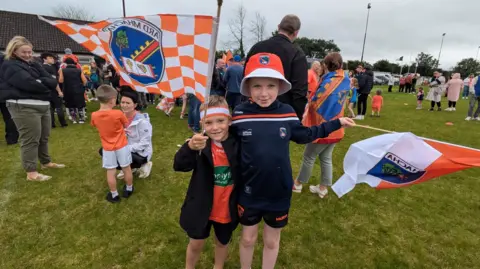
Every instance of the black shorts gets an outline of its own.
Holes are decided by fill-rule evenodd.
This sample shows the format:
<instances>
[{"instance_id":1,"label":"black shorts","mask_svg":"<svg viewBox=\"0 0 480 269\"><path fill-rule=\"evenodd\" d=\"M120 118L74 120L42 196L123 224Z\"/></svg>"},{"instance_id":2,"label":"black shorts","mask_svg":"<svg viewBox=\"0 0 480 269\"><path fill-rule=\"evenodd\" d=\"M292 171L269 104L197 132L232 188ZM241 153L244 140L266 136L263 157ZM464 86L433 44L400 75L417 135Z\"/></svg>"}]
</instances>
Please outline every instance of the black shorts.
<instances>
[{"instance_id":1,"label":"black shorts","mask_svg":"<svg viewBox=\"0 0 480 269\"><path fill-rule=\"evenodd\" d=\"M281 228L285 227L288 223L288 210L284 211L268 211L244 207L238 204L238 214L240 218L240 224L247 226L253 226L259 223L263 219L265 223L269 226L273 228Z\"/></svg>"},{"instance_id":2,"label":"black shorts","mask_svg":"<svg viewBox=\"0 0 480 269\"><path fill-rule=\"evenodd\" d=\"M232 226L231 224L224 224L213 221L210 220L205 228L202 232L200 236L193 236L189 235L189 237L193 239L200 240L207 239L210 235L210 231L213 225L214 232L216 237L221 244L226 245L230 242L233 233Z\"/></svg>"}]
</instances>

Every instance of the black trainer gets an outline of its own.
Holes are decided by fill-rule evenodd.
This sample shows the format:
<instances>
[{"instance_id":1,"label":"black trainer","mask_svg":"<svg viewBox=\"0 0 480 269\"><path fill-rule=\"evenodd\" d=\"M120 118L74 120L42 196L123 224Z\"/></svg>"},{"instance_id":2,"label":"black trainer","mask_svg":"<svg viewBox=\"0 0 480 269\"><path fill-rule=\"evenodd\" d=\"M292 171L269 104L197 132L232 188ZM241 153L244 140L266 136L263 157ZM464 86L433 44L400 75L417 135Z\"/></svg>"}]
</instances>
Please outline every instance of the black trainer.
<instances>
[{"instance_id":1,"label":"black trainer","mask_svg":"<svg viewBox=\"0 0 480 269\"><path fill-rule=\"evenodd\" d=\"M128 186L124 185L123 190L123 195L122 193L123 198L128 198L132 195L134 191L134 187L132 185L132 189L131 191L127 191L126 187Z\"/></svg>"},{"instance_id":2,"label":"black trainer","mask_svg":"<svg viewBox=\"0 0 480 269\"><path fill-rule=\"evenodd\" d=\"M112 193L110 192L108 192L106 199L108 201L112 203L116 203L120 202L120 196L118 195L114 198L112 197Z\"/></svg>"}]
</instances>

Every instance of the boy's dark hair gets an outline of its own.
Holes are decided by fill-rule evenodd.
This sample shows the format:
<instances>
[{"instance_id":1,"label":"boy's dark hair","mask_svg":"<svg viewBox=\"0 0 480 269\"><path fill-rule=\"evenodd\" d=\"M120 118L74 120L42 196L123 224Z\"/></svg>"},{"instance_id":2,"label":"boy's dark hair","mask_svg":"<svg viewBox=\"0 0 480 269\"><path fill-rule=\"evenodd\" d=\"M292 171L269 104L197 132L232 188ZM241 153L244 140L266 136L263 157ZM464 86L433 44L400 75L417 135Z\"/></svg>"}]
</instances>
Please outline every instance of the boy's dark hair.
<instances>
[{"instance_id":1,"label":"boy's dark hair","mask_svg":"<svg viewBox=\"0 0 480 269\"><path fill-rule=\"evenodd\" d=\"M96 96L101 104L105 104L109 102L111 100L117 97L117 91L112 87L108 85L102 85L97 89Z\"/></svg>"},{"instance_id":2,"label":"boy's dark hair","mask_svg":"<svg viewBox=\"0 0 480 269\"><path fill-rule=\"evenodd\" d=\"M205 110L209 107L224 107L228 108L228 104L225 98L221 96L213 95L209 97L208 102L209 103L203 103L200 107L200 111L204 111Z\"/></svg>"},{"instance_id":3,"label":"boy's dark hair","mask_svg":"<svg viewBox=\"0 0 480 269\"><path fill-rule=\"evenodd\" d=\"M133 91L122 91L121 94L122 97L126 97L131 99L134 104L138 104L138 97L137 93L132 90Z\"/></svg>"},{"instance_id":4,"label":"boy's dark hair","mask_svg":"<svg viewBox=\"0 0 480 269\"><path fill-rule=\"evenodd\" d=\"M278 29L290 35L294 34L295 32L300 30L301 24L301 22L298 16L291 14L289 14L284 17L278 26Z\"/></svg>"},{"instance_id":5,"label":"boy's dark hair","mask_svg":"<svg viewBox=\"0 0 480 269\"><path fill-rule=\"evenodd\" d=\"M342 68L343 66L343 59L339 52L331 52L324 58L325 65L330 72L332 72Z\"/></svg>"},{"instance_id":6,"label":"boy's dark hair","mask_svg":"<svg viewBox=\"0 0 480 269\"><path fill-rule=\"evenodd\" d=\"M382 91L381 90L377 90L376 93L376 95L382 95Z\"/></svg>"},{"instance_id":7,"label":"boy's dark hair","mask_svg":"<svg viewBox=\"0 0 480 269\"><path fill-rule=\"evenodd\" d=\"M418 90L422 90L423 92L423 87L418 87Z\"/></svg>"}]
</instances>

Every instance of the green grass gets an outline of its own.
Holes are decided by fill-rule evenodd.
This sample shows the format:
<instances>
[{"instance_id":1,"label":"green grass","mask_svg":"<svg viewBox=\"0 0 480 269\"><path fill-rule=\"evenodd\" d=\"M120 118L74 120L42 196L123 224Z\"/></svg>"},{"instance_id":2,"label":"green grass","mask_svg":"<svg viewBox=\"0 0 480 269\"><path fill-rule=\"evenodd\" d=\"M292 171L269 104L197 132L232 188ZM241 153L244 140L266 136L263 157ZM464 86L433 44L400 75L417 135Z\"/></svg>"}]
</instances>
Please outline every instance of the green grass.
<instances>
[{"instance_id":1,"label":"green grass","mask_svg":"<svg viewBox=\"0 0 480 269\"><path fill-rule=\"evenodd\" d=\"M178 118L178 107L174 118L169 118L150 107L149 111L154 128L154 165L150 179L135 181L136 193L129 199L113 206L104 200L108 188L97 151L101 144L96 131L89 125L71 125L65 129L53 129L50 139L50 152L55 161L65 163L68 169L47 172L54 178L44 183L27 182L21 167L18 146L7 147L1 137L0 147L0 268L110 268L115 269L138 268L183 268L188 239L178 224L179 213L190 174L173 172L172 161L177 148L190 134L186 127L186 121ZM480 239L480 196L479 169L471 169L407 188L378 191L361 184L340 200L332 192L323 200L306 192L301 195L294 194L289 224L283 232L277 268L303 268L307 269L330 268L478 268ZM480 148L478 137L480 122L464 122L468 101L460 100L457 112L432 112L415 110L415 97L411 95L384 93L385 105L380 118L368 118L361 123L394 131L410 131L418 135ZM380 134L374 131L359 128L347 129L346 137L334 150L334 179L342 175L343 157L351 143ZM239 228L235 234L226 268L239 268L238 241ZM210 239L197 268L213 268L213 245ZM291 157L294 174L298 173L304 146L291 144ZM261 244L257 244L253 268L261 268ZM319 177L319 168L317 163L310 183L317 184ZM98 106L93 103L88 109L93 110ZM445 122L453 122L454 126L446 126Z\"/></svg>"}]
</instances>

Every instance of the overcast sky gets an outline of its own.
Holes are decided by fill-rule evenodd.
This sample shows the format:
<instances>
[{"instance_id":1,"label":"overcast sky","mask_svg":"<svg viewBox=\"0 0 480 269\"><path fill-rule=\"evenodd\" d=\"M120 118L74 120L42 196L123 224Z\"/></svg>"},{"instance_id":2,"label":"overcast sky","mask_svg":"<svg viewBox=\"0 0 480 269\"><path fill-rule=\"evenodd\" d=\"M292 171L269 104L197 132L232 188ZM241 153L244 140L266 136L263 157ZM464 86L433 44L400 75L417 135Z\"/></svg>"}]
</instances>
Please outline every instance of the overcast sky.
<instances>
[{"instance_id":1,"label":"overcast sky","mask_svg":"<svg viewBox=\"0 0 480 269\"><path fill-rule=\"evenodd\" d=\"M251 20L257 10L267 18L267 35L274 31L284 14L292 13L298 15L302 22L301 36L312 38L333 39L340 48L345 60L360 60L367 13L367 2L372 3L364 60L372 63L380 59L386 59L393 61L403 55L405 61L414 60L416 54L422 51L438 57L442 35L446 32L440 63L442 68L450 68L463 58L475 57L480 43L480 21L477 16L480 9L480 0L459 0L455 1L439 0L339 0L335 1L315 0L224 0L220 29L219 48L223 48L225 43L230 40L228 21L235 14L235 10L242 2L247 10L247 20ZM98 21L110 17L120 17L122 13L122 0L13 0L0 0L0 9L28 13L51 15L52 9L59 5L80 3L84 7L89 7ZM216 0L126 0L127 15L144 15L160 13L195 14L216 15Z\"/></svg>"}]
</instances>

